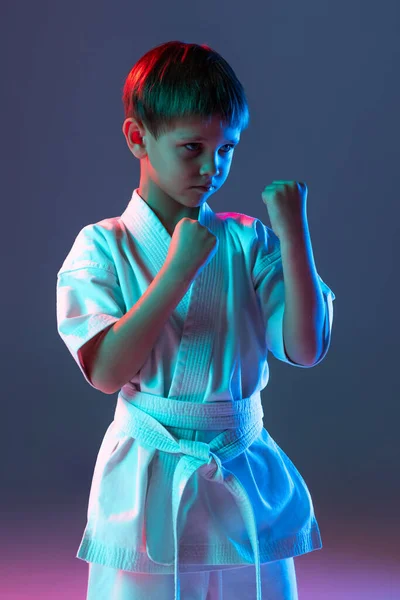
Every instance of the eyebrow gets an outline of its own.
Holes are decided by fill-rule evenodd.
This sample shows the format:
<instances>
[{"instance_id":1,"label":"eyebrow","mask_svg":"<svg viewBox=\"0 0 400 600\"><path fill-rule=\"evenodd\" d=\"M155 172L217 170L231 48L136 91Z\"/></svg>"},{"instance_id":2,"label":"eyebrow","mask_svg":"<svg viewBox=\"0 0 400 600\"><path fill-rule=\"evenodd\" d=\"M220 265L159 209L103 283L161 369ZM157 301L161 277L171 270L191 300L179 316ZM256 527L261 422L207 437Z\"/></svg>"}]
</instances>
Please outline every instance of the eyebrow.
<instances>
[{"instance_id":1,"label":"eyebrow","mask_svg":"<svg viewBox=\"0 0 400 600\"><path fill-rule=\"evenodd\" d=\"M203 141L207 141L207 138L204 137L199 135L194 134L192 135L182 135L177 139L180 141L184 140L185 139L194 139ZM233 140L225 140L229 143L231 143L235 144L239 143L239 139L235 139Z\"/></svg>"}]
</instances>

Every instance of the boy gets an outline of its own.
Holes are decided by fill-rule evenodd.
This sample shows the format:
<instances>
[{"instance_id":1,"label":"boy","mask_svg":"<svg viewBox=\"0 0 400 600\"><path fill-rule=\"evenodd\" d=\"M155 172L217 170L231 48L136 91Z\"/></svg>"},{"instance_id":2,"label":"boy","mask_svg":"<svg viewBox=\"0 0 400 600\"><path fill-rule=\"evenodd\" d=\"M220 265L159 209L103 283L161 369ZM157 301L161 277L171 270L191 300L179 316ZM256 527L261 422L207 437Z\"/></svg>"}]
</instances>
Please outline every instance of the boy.
<instances>
[{"instance_id":1,"label":"boy","mask_svg":"<svg viewBox=\"0 0 400 600\"><path fill-rule=\"evenodd\" d=\"M82 228L57 275L57 329L88 383L108 395L119 391L114 419L108 428L97 457L89 499L88 521L77 556L89 563L88 600L197 598L201 600L251 599L292 600L298 597L293 557L323 547L308 488L295 466L263 427L260 391L269 383L268 350L278 359L305 369L322 361L330 346L334 294L316 273L305 212L306 188L294 182L275 182L261 194L271 218L272 230L253 217L238 213L213 213L207 201L227 180L234 150L250 120L244 90L228 63L208 46L172 41L153 48L134 65L125 82L123 97L126 117L122 129L131 153L140 160L140 182L123 214Z\"/></svg>"}]
</instances>

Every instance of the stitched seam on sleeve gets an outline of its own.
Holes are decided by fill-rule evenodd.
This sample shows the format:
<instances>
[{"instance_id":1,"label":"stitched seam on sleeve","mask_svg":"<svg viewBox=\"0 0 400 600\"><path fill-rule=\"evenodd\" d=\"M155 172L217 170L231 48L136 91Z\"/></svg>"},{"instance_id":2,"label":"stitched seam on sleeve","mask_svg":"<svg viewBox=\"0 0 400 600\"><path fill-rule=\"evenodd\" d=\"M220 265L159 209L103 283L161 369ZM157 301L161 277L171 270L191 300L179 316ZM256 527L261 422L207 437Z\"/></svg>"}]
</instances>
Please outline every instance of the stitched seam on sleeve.
<instances>
[{"instance_id":1,"label":"stitched seam on sleeve","mask_svg":"<svg viewBox=\"0 0 400 600\"><path fill-rule=\"evenodd\" d=\"M72 264L70 268L63 269L58 272L58 276L59 275L70 272L87 268L98 269L109 272L117 278L116 272L114 268L106 264L102 265L88 260L86 261L81 261L75 266Z\"/></svg>"},{"instance_id":2,"label":"stitched seam on sleeve","mask_svg":"<svg viewBox=\"0 0 400 600\"><path fill-rule=\"evenodd\" d=\"M258 283L259 278L263 275L266 269L273 263L277 260L281 258L281 252L279 247L273 254L269 255L267 255L263 258L259 267L258 273L254 276L253 284L255 287Z\"/></svg>"}]
</instances>

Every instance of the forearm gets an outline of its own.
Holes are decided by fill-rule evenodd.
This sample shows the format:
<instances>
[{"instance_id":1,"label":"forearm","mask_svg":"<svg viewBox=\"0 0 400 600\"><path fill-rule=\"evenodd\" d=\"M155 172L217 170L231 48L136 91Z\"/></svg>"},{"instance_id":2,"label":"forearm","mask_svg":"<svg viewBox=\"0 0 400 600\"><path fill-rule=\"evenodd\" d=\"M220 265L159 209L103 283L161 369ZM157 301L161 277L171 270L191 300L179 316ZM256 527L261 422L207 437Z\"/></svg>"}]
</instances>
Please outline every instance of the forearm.
<instances>
[{"instance_id":1,"label":"forearm","mask_svg":"<svg viewBox=\"0 0 400 600\"><path fill-rule=\"evenodd\" d=\"M308 226L304 225L301 231L299 230L294 234L281 239L281 250L285 291L285 304L283 324L283 334L286 353L293 362L307 366L314 364L322 353L323 345L323 328L325 316L325 305L314 260L311 241Z\"/></svg>"},{"instance_id":2,"label":"forearm","mask_svg":"<svg viewBox=\"0 0 400 600\"><path fill-rule=\"evenodd\" d=\"M139 300L134 304L130 310L111 327L99 345L94 365L93 382L107 393L113 393L117 391L137 374L147 359L168 319L187 291L191 284L192 278L183 279L179 272L166 263Z\"/></svg>"}]
</instances>

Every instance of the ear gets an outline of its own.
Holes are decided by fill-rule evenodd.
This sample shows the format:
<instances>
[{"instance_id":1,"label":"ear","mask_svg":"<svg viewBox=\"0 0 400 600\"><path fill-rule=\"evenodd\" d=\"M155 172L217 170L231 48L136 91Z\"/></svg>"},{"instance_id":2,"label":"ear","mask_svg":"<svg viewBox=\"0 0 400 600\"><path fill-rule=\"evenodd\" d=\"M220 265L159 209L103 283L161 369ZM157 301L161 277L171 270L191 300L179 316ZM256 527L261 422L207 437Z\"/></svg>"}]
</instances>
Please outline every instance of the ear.
<instances>
[{"instance_id":1,"label":"ear","mask_svg":"<svg viewBox=\"0 0 400 600\"><path fill-rule=\"evenodd\" d=\"M147 156L146 145L146 140L144 127L137 122L134 118L127 118L124 122L122 126L122 130L128 146L130 150L134 155L136 157L140 159Z\"/></svg>"}]
</instances>

